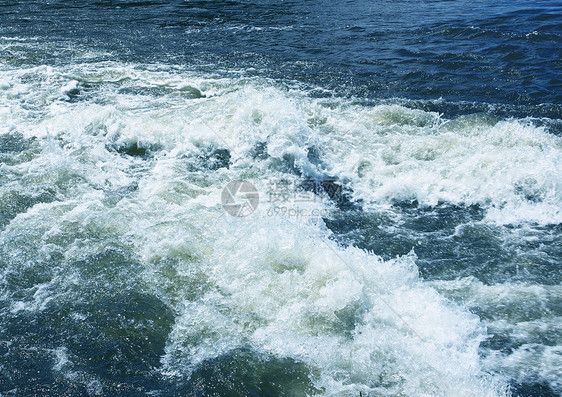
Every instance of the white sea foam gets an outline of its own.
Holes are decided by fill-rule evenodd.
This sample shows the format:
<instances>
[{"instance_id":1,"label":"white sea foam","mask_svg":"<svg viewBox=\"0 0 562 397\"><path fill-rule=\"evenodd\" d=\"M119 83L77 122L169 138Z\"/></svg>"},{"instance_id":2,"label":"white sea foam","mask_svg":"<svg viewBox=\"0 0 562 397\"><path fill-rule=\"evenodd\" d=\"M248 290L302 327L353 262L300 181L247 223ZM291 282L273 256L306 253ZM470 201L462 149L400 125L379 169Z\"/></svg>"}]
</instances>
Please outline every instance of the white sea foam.
<instances>
[{"instance_id":1,"label":"white sea foam","mask_svg":"<svg viewBox=\"0 0 562 397\"><path fill-rule=\"evenodd\" d=\"M270 168L280 162L290 163L310 177L328 173L347 182L355 198L363 200L366 205L415 200L425 206L434 206L441 202L458 205L479 205L487 210L487 219L498 224L526 222L549 224L562 222L562 190L560 170L562 163L562 140L540 128L519 120L492 122L483 117L471 116L445 122L439 115L396 105L360 106L338 101L330 104L280 89L267 83L233 79L206 79L186 74L135 69L117 64L100 68L90 67L63 72L49 68L37 68L7 72L14 84L0 97L11 108L4 125L14 125L14 115L17 120L17 130L36 136L43 136L46 126L55 135L65 133L78 135L75 139L92 140L91 134L103 135L106 143L172 150L198 150L203 146L224 147L231 151L233 167L248 167L257 161L247 156L255 144L263 144L270 159L260 166ZM105 104L93 104L90 100L75 106L61 101L55 86L66 96L68 92L80 90L79 80L89 84L103 83L101 90ZM182 95L186 86L203 93L202 99ZM311 147L318 153L322 163L312 163L306 155ZM163 91L156 95L142 94L142 90L157 87ZM17 81L35 75L39 81L34 85ZM123 94L110 83L121 83L121 90L141 93ZM40 114L46 116L39 124L29 125ZM29 104L35 104L37 109L29 110Z\"/></svg>"},{"instance_id":2,"label":"white sea foam","mask_svg":"<svg viewBox=\"0 0 562 397\"><path fill-rule=\"evenodd\" d=\"M155 293L178 313L162 359L164 374L186 376L201 363L241 346L305 363L316 374L311 380L326 395L354 395L371 392L380 395L505 395L502 384L485 373L477 352L486 332L478 317L453 304L418 278L414 254L388 261L356 248L343 249L329 239L329 231L319 222L295 222L286 218L268 216L264 200L252 218L229 219L220 206L221 189L231 180L248 179L263 193L269 178L328 175L339 177L365 205L388 205L394 201L417 200L421 205L452 204L478 204L487 210L488 221L501 223L536 222L545 224L562 221L560 167L562 148L560 139L522 121L510 120L492 123L477 117L446 122L437 114L395 106L362 107L340 99L330 103L287 90L266 81L206 77L179 70L105 63L56 68L9 69L1 72L0 78L11 83L0 92L0 103L10 111L0 113L1 132L35 139L41 149L0 168L13 183L2 183L0 195L17 189L25 193L46 185L53 187L56 200L26 207L6 225L0 236L5 256L12 264L1 271L16 272L31 252L62 253L66 264L104 250L106 239L120 239L132 246L144 268L142 276ZM40 311L54 294L70 291L68 285L79 282L74 273L61 268L39 294L27 294L11 307L16 315L18 310ZM208 165L216 149L229 151L229 167ZM163 266L173 266L177 276L163 279ZM133 149L147 149L149 155L135 154Z\"/></svg>"},{"instance_id":3,"label":"white sea foam","mask_svg":"<svg viewBox=\"0 0 562 397\"><path fill-rule=\"evenodd\" d=\"M495 337L506 338L510 341L504 352L488 348L484 349L484 366L503 373L520 383L534 383L538 379L547 384L556 392L562 391L562 380L559 373L562 357L560 346L562 342L562 326L559 308L562 301L562 287L558 285L540 285L524 283L509 283L486 285L472 277L453 281L437 281L430 283L442 293L457 300L462 300L472 309L481 313L490 338Z\"/></svg>"},{"instance_id":4,"label":"white sea foam","mask_svg":"<svg viewBox=\"0 0 562 397\"><path fill-rule=\"evenodd\" d=\"M394 105L364 109L352 108L341 115L329 113L327 123L336 133L323 135L321 146L333 173L350 180L356 197L372 203L415 200L425 206L434 206L441 202L458 205L479 205L488 210L488 219L501 224L530 221L542 224L561 223L562 190L560 168L562 161L562 139L524 121L510 120L491 123L480 117L463 117L445 124L437 115L408 109ZM335 138L339 145L328 145L328 141Z\"/></svg>"}]
</instances>

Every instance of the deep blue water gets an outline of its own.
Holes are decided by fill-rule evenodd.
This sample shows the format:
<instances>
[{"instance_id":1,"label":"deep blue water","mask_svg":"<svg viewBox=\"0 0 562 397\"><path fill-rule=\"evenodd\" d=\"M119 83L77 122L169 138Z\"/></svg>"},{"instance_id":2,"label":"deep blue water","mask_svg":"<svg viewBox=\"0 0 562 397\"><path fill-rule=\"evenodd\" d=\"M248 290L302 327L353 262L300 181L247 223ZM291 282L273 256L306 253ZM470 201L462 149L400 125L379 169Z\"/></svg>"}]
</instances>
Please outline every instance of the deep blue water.
<instances>
[{"instance_id":1,"label":"deep blue water","mask_svg":"<svg viewBox=\"0 0 562 397\"><path fill-rule=\"evenodd\" d=\"M10 37L35 37L69 46L78 45L111 51L111 58L132 61L170 62L216 69L238 69L284 80L295 80L305 84L333 88L339 95L355 95L365 98L402 97L412 99L520 105L524 107L520 113L532 116L555 116L560 114L562 58L560 43L562 2L553 1L349 1L343 2L309 1L175 1L19 2L3 1L1 34ZM35 59L17 61L57 63L73 61L63 53L37 54Z\"/></svg>"},{"instance_id":2,"label":"deep blue water","mask_svg":"<svg viewBox=\"0 0 562 397\"><path fill-rule=\"evenodd\" d=\"M0 396L83 395L297 396L302 395L451 395L451 385L463 381L462 396L490 390L490 395L553 396L562 394L562 289L562 1L407 0L291 1L0 1L0 234ZM328 205L329 214L304 226L273 219L210 221L224 215L214 202L229 179L249 179L256 185L279 176L303 181L335 179L346 195ZM333 248L336 257L361 269L339 273L327 264L325 286L311 280L322 243ZM458 371L443 371L440 345L457 349ZM384 262L377 278L403 294L393 295L364 275ZM391 269L402 266L399 257L411 262L420 281ZM383 297L396 316L385 317L373 302ZM387 328L401 337L387 345ZM410 305L423 301L417 318ZM420 352L408 337L420 336ZM353 249L370 256L363 264ZM343 303L336 299L343 291L351 297ZM335 289L348 276L356 280ZM334 356L312 352L334 349ZM433 329L435 321L450 335ZM372 345L363 341L372 331Z\"/></svg>"}]
</instances>

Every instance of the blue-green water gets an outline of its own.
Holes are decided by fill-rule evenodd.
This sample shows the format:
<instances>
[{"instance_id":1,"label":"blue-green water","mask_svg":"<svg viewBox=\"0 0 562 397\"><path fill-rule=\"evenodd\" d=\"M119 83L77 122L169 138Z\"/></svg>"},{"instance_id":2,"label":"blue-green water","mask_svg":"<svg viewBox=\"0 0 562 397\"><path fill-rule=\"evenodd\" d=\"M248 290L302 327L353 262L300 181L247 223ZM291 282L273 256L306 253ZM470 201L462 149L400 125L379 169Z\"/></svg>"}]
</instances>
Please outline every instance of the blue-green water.
<instances>
[{"instance_id":1,"label":"blue-green water","mask_svg":"<svg viewBox=\"0 0 562 397\"><path fill-rule=\"evenodd\" d=\"M562 3L554 1L264 1L0 1L0 396L88 395L127 396L556 396L562 394L562 171ZM250 200L244 217L230 216L224 189L233 181L249 181L257 190L260 204ZM243 201L245 193L226 191Z\"/></svg>"}]
</instances>

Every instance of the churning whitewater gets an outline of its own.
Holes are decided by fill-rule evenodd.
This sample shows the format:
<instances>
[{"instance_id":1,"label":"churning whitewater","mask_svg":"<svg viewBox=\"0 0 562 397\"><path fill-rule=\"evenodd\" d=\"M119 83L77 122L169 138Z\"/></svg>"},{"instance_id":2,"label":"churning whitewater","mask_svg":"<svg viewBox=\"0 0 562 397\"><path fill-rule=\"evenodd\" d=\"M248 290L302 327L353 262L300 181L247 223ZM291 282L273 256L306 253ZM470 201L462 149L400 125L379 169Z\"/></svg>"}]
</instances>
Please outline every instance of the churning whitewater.
<instances>
[{"instance_id":1,"label":"churning whitewater","mask_svg":"<svg viewBox=\"0 0 562 397\"><path fill-rule=\"evenodd\" d=\"M36 378L51 379L47 391L67 390L91 394L140 393L162 394L167 389L190 395L218 395L261 392L284 395L356 396L360 395L507 396L508 381L514 368L542 361L540 356L526 363L524 347L510 355L483 343L491 338L488 327L521 334L533 327L559 328L559 319L549 306L560 300L560 286L519 283L483 284L472 277L419 278L416 235L406 253L392 257L344 243L341 230L319 217L291 217L274 211L266 193L271 180L334 179L343 185L347 205L326 199L320 191L305 209L328 214L341 206L393 220L380 228L400 228L409 215L395 204L415 201L421 208L479 207L480 217L459 223L447 239L527 221L542 227L562 223L562 140L529 119L496 119L479 114L450 119L397 102L366 104L348 98L313 98L304 88L255 77L200 74L178 66L108 62L85 62L64 66L0 67L0 205L3 213L0 220L2 393L22 395L31 390L17 380L28 376L24 360L39 362ZM232 180L250 181L261 194L255 213L241 219L226 214L220 201L223 188ZM541 297L542 316L524 324L509 317L487 321L474 314L488 310L488 295L511 306L528 296ZM529 369L559 391L560 348L546 346L539 352L549 367Z\"/></svg>"}]
</instances>

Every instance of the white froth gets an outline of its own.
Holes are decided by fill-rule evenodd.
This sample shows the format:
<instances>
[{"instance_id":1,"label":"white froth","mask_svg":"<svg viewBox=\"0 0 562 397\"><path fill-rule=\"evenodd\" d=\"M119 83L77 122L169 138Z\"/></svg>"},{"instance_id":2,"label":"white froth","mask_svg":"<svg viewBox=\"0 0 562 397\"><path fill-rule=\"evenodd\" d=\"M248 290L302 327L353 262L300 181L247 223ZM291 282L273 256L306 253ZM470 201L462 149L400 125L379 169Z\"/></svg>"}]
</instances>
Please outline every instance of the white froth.
<instances>
[{"instance_id":1,"label":"white froth","mask_svg":"<svg viewBox=\"0 0 562 397\"><path fill-rule=\"evenodd\" d=\"M379 117L388 113L376 107L370 112L363 111L363 115L351 125L345 118L354 116L345 114L343 123L338 115L329 114L329 121L337 132L324 135L322 148L333 173L351 181L355 197L376 204L397 201L416 201L425 206L434 206L440 203L460 205L479 205L489 211L488 219L500 224L530 221L545 224L560 223L562 219L562 178L560 172L562 161L562 139L517 119L490 124L478 119L460 119L443 125L436 114L432 123L416 122L411 110L394 106L387 119ZM403 126L396 114L408 119L410 124ZM339 145L327 145L336 136Z\"/></svg>"},{"instance_id":2,"label":"white froth","mask_svg":"<svg viewBox=\"0 0 562 397\"><path fill-rule=\"evenodd\" d=\"M80 75L80 68L65 74L47 67L5 72L13 83L0 98L10 109L2 125L13 124L15 118L19 130L27 135L44 136L47 128L53 136L74 134L73 140L83 146L96 139L105 144L195 152L203 147L226 148L231 152L233 167L246 167L250 165L248 154L257 145L262 144L270 160L266 167L273 161L287 162L311 177L326 173L347 182L355 198L369 205L415 200L425 207L445 203L457 205L479 205L487 210L487 219L498 224L529 222L544 224L560 223L562 219L562 175L562 140L524 121L509 120L492 123L484 118L466 116L445 122L440 115L395 105L380 105L369 108L337 102L327 105L320 100L313 100L287 92L261 82L256 84L224 79L206 81L200 77L146 70L142 71L111 64L98 70L89 65ZM59 80L62 93L79 90L79 81L101 85L105 105L94 104L88 101L74 104L63 101L54 89ZM202 93L200 98L181 96L188 86ZM142 90L155 87L163 90L161 96L148 96ZM308 147L319 153L321 163L312 162L308 156ZM116 82L138 94L117 91L109 82ZM38 76L38 84L28 83L29 76ZM37 105L37 110L29 111L29 103Z\"/></svg>"},{"instance_id":3,"label":"white froth","mask_svg":"<svg viewBox=\"0 0 562 397\"><path fill-rule=\"evenodd\" d=\"M145 268L142 277L178 315L167 342L163 373L186 376L202 362L241 346L305 363L320 374L312 381L327 395L422 395L505 396L504 388L484 371L477 350L487 334L478 317L455 305L418 278L414 254L388 261L356 248L344 249L330 240L328 231L317 223L267 216L268 204L263 200L254 216L244 219L227 218L219 203L222 188L231 180L251 179L262 194L269 178L287 177L293 171L310 177L322 174L339 177L351 187L354 197L372 205L412 199L426 206L443 202L462 205L479 204L487 210L488 220L499 223L538 222L545 224L562 221L561 140L541 129L514 119L491 124L479 119L445 122L439 115L398 106L359 107L342 100L330 105L261 81L207 78L183 71L105 63L80 66L67 70L48 67L2 71L0 104L10 111L0 111L0 126L13 125L25 138L37 138L41 151L0 168L27 192L48 185L55 189L55 202L35 204L11 220L0 235L0 242L17 246L12 255L14 272L19 258L37 246L44 246L43 253L62 252L67 263L104 249L104 239L121 238L133 246ZM13 304L12 310L40 310L59 286L76 281L67 275L40 287L26 299ZM230 166L211 170L193 165L217 149L228 150ZM145 160L121 152L134 145L150 152ZM158 271L163 266L174 266L178 280L163 280ZM55 370L68 367L63 350L56 352ZM554 349L536 360L556 360ZM259 156L252 154L260 144L264 150ZM0 194L16 187L4 184ZM314 146L319 160L308 152ZM69 100L78 91L81 98Z\"/></svg>"},{"instance_id":4,"label":"white froth","mask_svg":"<svg viewBox=\"0 0 562 397\"><path fill-rule=\"evenodd\" d=\"M562 287L558 285L540 285L521 283L508 283L493 285L486 285L472 277L458 280L431 282L437 289L446 295L465 302L473 310L485 313L483 324L487 327L489 338L496 336L509 339L511 347L503 352L488 348L484 349L484 367L501 373L519 383L534 383L538 379L547 384L556 392L562 391L562 384L559 371L562 361L561 343L562 329L560 313L557 309L562 299Z\"/></svg>"}]
</instances>

